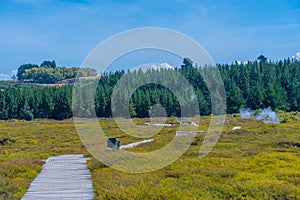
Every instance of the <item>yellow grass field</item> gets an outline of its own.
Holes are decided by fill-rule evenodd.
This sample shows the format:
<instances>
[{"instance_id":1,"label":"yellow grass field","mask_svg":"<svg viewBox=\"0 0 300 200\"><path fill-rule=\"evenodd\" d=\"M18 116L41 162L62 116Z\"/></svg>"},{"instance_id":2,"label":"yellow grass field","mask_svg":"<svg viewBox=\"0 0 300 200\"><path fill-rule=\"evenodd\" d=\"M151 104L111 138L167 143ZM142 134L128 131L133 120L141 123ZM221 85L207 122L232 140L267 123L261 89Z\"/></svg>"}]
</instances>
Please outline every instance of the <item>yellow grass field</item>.
<instances>
[{"instance_id":1,"label":"yellow grass field","mask_svg":"<svg viewBox=\"0 0 300 200\"><path fill-rule=\"evenodd\" d=\"M197 135L189 149L185 152L183 156L165 168L150 173L134 174L123 172L110 168L93 158L88 162L88 166L91 170L94 188L96 194L95 199L276 199L280 200L287 199L300 199L300 148L291 144L300 143L300 123L299 119L279 124L265 124L257 122L253 119L248 120L227 116L229 122L224 125L223 132L218 142L212 151L204 158L198 158L199 152L204 136ZM20 199L24 194L32 181L37 175L41 169L45 159L54 155L82 153L88 157L92 157L83 145L77 133L72 120L57 121L51 120L18 121L12 120L0 122L0 148L0 199ZM152 137L156 141L136 147L129 151L142 152L149 152L160 148L169 143L174 136L179 125L171 127L164 127L159 133ZM129 136L118 128L112 119L99 119L99 123L107 135L119 138L122 144L138 141L138 139ZM201 117L199 130L206 130L209 122L209 117ZM148 119L134 119L137 125L143 126ZM234 126L241 126L240 130L231 131ZM176 122L171 118L167 118L168 122ZM146 130L151 127L145 127Z\"/></svg>"}]
</instances>

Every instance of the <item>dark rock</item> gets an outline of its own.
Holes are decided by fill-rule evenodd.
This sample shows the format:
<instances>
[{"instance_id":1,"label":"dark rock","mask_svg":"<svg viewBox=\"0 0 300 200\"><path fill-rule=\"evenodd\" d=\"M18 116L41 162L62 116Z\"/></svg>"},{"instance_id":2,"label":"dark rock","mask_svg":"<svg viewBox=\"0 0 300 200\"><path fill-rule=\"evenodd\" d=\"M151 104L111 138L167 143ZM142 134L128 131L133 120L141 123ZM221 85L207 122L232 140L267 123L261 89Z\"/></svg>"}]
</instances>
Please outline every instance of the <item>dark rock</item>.
<instances>
[{"instance_id":1,"label":"dark rock","mask_svg":"<svg viewBox=\"0 0 300 200\"><path fill-rule=\"evenodd\" d=\"M291 146L295 147L300 148L300 143L290 142L279 142L278 145L283 147L287 147Z\"/></svg>"},{"instance_id":2,"label":"dark rock","mask_svg":"<svg viewBox=\"0 0 300 200\"><path fill-rule=\"evenodd\" d=\"M292 146L300 148L300 143L296 143L292 142Z\"/></svg>"}]
</instances>

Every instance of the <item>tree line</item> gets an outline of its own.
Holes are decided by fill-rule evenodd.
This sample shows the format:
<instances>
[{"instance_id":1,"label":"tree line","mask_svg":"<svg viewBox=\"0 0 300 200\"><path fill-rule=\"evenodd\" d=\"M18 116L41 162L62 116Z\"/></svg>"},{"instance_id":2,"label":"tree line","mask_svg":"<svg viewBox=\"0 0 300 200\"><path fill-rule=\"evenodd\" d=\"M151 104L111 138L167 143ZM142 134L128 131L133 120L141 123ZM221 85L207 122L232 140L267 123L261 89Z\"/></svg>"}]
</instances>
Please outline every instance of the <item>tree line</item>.
<instances>
[{"instance_id":1,"label":"tree line","mask_svg":"<svg viewBox=\"0 0 300 200\"><path fill-rule=\"evenodd\" d=\"M58 67L57 68L56 63L53 59L53 61L43 61L40 65L34 64L22 64L18 69L17 74L17 78L19 81L26 82L45 84L52 84L57 83L63 80L70 79L74 79L77 77L81 77L96 76L97 74L96 70L91 68L82 68L74 67L70 68L64 67Z\"/></svg>"},{"instance_id":2,"label":"tree line","mask_svg":"<svg viewBox=\"0 0 300 200\"><path fill-rule=\"evenodd\" d=\"M88 106L90 102L94 102L94 108L98 117L112 117L112 113L121 113L127 109L131 117L149 117L149 109L156 104L161 104L165 109L168 116L181 116L181 110L189 105L193 102L199 104L200 115L207 115L211 114L211 95L205 82L199 71L204 70L209 67L197 68L192 67L190 60L185 60L184 64L176 69L149 70L145 71L140 70L136 71L119 71L107 74L103 74L96 84L96 95L94 96L95 88L89 86L94 84L83 84L82 97L77 99L76 102L72 102L72 96L73 89L72 85L67 85L59 87L48 87L31 84L2 82L0 86L0 119L4 120L16 118L29 120L36 118L66 119L73 117L72 108L72 103L76 109L82 116L87 117L92 116L93 111ZM237 62L230 64L217 65L222 77L226 91L227 113L236 113L242 107L257 109L270 107L275 110L294 111L299 111L300 105L300 63L293 60L287 59L276 62L267 61L266 59L260 59L242 64ZM188 80L194 91L194 97L191 90L175 78L175 73L179 73ZM112 95L114 91L114 102L122 102L126 97L129 101L128 104L122 104L117 107L118 110L113 110L112 101ZM184 96L181 99L173 93L170 88L165 86L169 84L176 88ZM152 83L146 84L135 90L134 88L145 80ZM117 89L113 88L121 81L123 87ZM191 112L190 115L197 114ZM123 80L122 77L128 77Z\"/></svg>"}]
</instances>

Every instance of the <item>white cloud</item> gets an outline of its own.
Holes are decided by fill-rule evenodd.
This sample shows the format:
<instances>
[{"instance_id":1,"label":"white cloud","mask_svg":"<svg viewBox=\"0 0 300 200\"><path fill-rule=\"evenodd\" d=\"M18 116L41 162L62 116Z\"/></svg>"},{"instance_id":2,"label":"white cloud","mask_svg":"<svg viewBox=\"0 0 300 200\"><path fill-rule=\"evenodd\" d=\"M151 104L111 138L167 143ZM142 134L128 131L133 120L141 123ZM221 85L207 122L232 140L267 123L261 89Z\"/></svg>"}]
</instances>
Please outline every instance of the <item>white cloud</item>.
<instances>
[{"instance_id":1,"label":"white cloud","mask_svg":"<svg viewBox=\"0 0 300 200\"><path fill-rule=\"evenodd\" d=\"M0 73L0 81L7 80L11 80L11 77L14 75L16 75L18 70L13 70L12 69L11 74L8 74Z\"/></svg>"},{"instance_id":2,"label":"white cloud","mask_svg":"<svg viewBox=\"0 0 300 200\"><path fill-rule=\"evenodd\" d=\"M0 80L10 80L11 79L11 75L0 73Z\"/></svg>"},{"instance_id":3,"label":"white cloud","mask_svg":"<svg viewBox=\"0 0 300 200\"><path fill-rule=\"evenodd\" d=\"M297 52L296 55L296 60L300 62L300 52Z\"/></svg>"},{"instance_id":4,"label":"white cloud","mask_svg":"<svg viewBox=\"0 0 300 200\"><path fill-rule=\"evenodd\" d=\"M169 64L167 63L154 64L150 63L151 64L144 64L130 69L130 71L137 71L141 69L142 71L146 71L150 69L155 70L156 70L160 71L161 69L174 70L175 68Z\"/></svg>"},{"instance_id":5,"label":"white cloud","mask_svg":"<svg viewBox=\"0 0 300 200\"><path fill-rule=\"evenodd\" d=\"M11 74L14 75L16 75L18 71L17 68L16 70L12 70Z\"/></svg>"},{"instance_id":6,"label":"white cloud","mask_svg":"<svg viewBox=\"0 0 300 200\"><path fill-rule=\"evenodd\" d=\"M167 69L173 69L175 68L167 63L162 63L160 64L152 64L150 68L154 70Z\"/></svg>"}]
</instances>

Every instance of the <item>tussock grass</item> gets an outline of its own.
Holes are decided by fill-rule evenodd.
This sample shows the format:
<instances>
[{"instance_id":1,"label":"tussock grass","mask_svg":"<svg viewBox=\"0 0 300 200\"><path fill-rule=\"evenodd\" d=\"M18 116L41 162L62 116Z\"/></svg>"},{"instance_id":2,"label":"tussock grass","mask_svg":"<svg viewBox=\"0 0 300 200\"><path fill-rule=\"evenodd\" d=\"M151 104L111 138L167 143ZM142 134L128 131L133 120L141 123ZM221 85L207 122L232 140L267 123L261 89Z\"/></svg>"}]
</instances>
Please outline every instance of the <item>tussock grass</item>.
<instances>
[{"instance_id":1,"label":"tussock grass","mask_svg":"<svg viewBox=\"0 0 300 200\"><path fill-rule=\"evenodd\" d=\"M288 144L300 142L300 120L294 120L277 125L258 123L254 119L244 120L238 118L228 117L230 121L224 125L224 130L217 144L207 157L203 158L198 157L199 152L204 136L197 135L192 144L182 157L163 169L151 173L133 174L117 171L106 166L92 157L87 164L91 171L96 194L95 199L300 199L300 148ZM10 141L0 147L0 199L20 199L29 187L30 182L34 179L41 169L44 159L54 155L74 153L81 153L90 156L83 146L75 129L72 120L59 121L45 120L37 120L32 122L18 121L0 122L0 140L6 138ZM156 141L142 145L129 150L136 152L149 152L162 147L171 141L178 129L178 123L173 127L165 127L157 134L152 137ZM107 136L117 137L125 144L142 140L128 135L117 127L116 123L111 119L98 119ZM209 117L201 117L199 130L207 130L209 122ZM143 126L147 119L134 119L135 123ZM232 131L233 126L242 126L241 130ZM171 117L167 122L176 122ZM148 130L151 127L143 127Z\"/></svg>"}]
</instances>

